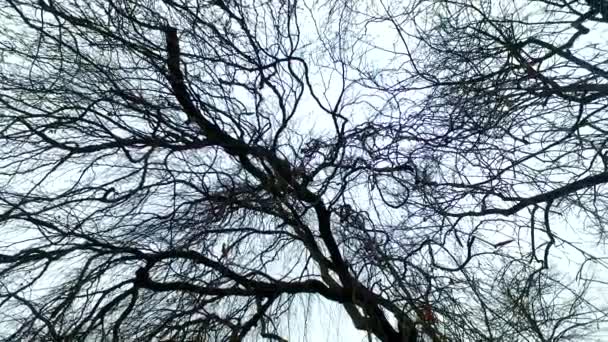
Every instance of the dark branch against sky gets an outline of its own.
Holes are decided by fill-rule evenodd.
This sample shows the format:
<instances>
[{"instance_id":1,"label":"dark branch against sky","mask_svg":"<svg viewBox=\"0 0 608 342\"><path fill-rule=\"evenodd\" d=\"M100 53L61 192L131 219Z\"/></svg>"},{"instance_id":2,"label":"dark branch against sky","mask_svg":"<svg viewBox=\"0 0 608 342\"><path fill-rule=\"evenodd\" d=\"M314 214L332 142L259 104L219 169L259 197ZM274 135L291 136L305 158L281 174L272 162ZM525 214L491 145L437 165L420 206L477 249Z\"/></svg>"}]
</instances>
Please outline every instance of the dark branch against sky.
<instances>
[{"instance_id":1,"label":"dark branch against sky","mask_svg":"<svg viewBox=\"0 0 608 342\"><path fill-rule=\"evenodd\" d=\"M596 298L604 286L608 167L608 45L604 38L608 25L601 1L342 1L139 0L99 1L0 1L0 233L0 341L199 341L300 340L292 326L306 332L310 317L300 314L326 302L334 305L365 338L380 341L579 341L600 338L606 322L606 302Z\"/></svg>"}]
</instances>

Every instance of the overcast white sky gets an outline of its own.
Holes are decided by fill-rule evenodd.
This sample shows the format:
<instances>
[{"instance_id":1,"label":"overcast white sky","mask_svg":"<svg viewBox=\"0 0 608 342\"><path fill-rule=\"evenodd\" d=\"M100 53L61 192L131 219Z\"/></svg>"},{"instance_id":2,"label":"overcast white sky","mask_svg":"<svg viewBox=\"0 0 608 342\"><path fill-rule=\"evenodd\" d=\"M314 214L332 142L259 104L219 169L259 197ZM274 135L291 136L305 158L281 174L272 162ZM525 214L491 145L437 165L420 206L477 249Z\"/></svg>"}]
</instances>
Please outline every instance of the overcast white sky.
<instances>
[{"instance_id":1,"label":"overcast white sky","mask_svg":"<svg viewBox=\"0 0 608 342\"><path fill-rule=\"evenodd\" d=\"M570 216L566 222L560 222L558 217L552 218L552 228L556 235L566 240L571 241L578 250L571 246L558 243L551 251L550 268L564 273L565 277L576 283L579 270L584 259L581 255L581 250L593 255L599 259L597 263L592 262L585 264L582 274L582 278L592 278L596 280L591 286L591 297L597 307L608 308L608 253L604 243L598 243L597 235L589 234L582 229L582 222ZM350 341L366 339L364 335L355 331L348 317L343 314L339 307L331 307L332 305L321 304L312 309L319 314L307 329L311 332L304 340L311 341ZM391 54L385 51L401 50L395 30L385 23L367 25L366 30L366 40L376 45L368 54L366 60L373 65L382 66L390 65L393 61L389 60ZM608 24L603 23L594 25L587 22L586 26L592 31L577 42L578 46L594 44L608 48ZM547 14L542 10L537 11L535 16L529 2L519 1L523 8L527 7L531 14L529 20L534 20ZM597 341L608 340L608 332L605 327L598 326ZM521 245L525 246L530 237L529 232L518 236L523 240ZM309 123L316 127L324 125L321 120L316 118ZM337 99L337 90L335 94L328 93L329 101ZM502 237L487 237L493 242L504 240ZM508 236L516 236L516 231L504 232ZM298 335L290 334L294 341L299 341ZM302 104L302 108L315 108L314 104L310 106ZM510 3L506 0L498 0L499 4ZM519 248L513 244L510 248ZM368 194L361 193L362 198Z\"/></svg>"},{"instance_id":2,"label":"overcast white sky","mask_svg":"<svg viewBox=\"0 0 608 342\"><path fill-rule=\"evenodd\" d=\"M302 303L294 313L294 317L284 329L287 338L291 341L352 341L367 340L366 336L360 332L356 331L341 306L320 300L314 300L309 303L305 302L307 297L303 296L297 299ZM391 65L394 61L388 60L389 53L381 52L382 47L388 51L400 49L396 34L387 23L366 26L365 39L374 43L375 47L368 53L366 63L379 66ZM577 247L598 257L608 259L608 253L603 244L597 244L597 238L582 231L575 220L570 220L569 224L555 222L553 228L556 233L571 241L577 241ZM332 126L328 116L318 115L317 107L308 95L300 105L300 111L295 122L300 133L309 129L315 132L319 132ZM557 245L552 251L551 267L563 271L574 279L582 261L580 254L571 247ZM325 95L331 104L335 103L341 87L340 75L324 73L321 69L318 74L313 75L315 82L328 82L329 91ZM601 24L585 37L586 43L593 42L605 45L608 35L608 24ZM608 288L600 283L595 283L593 292L597 294L597 306L608 307ZM608 282L608 270L589 263L585 270L586 274ZM365 112L356 112L362 107L354 106L353 111L348 113L352 124L367 117ZM368 194L363 192L355 193L363 208L369 201ZM310 19L302 15L301 20L302 27L313 28ZM349 91L351 96L359 92L364 93L369 91L354 87ZM315 43L315 32L310 31L309 35L311 43ZM304 324L300 317L307 317L308 321ZM378 105L382 105L384 99L378 98ZM312 5L313 0L302 2ZM367 101L372 101L370 97L366 97ZM528 236L520 236L525 240ZM503 240L504 236L496 239Z\"/></svg>"}]
</instances>

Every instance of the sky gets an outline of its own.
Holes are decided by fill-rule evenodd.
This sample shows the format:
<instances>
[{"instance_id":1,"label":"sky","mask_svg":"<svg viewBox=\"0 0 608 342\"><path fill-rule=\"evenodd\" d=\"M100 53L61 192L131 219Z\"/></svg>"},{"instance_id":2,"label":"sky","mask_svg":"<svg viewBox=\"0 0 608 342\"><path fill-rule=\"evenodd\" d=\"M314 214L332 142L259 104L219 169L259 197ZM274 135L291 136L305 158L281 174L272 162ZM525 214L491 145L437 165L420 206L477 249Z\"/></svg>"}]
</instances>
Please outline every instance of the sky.
<instances>
[{"instance_id":1,"label":"sky","mask_svg":"<svg viewBox=\"0 0 608 342\"><path fill-rule=\"evenodd\" d=\"M283 329L291 341L351 341L366 340L365 336L354 329L351 322L339 305L315 300L306 303L306 298L301 297L303 304L295 309L294 316ZM360 65L374 69L390 67L396 70L400 67L407 68L397 60L390 59L391 51L403 49L394 30L386 23L366 25L365 30L353 29L353 38L361 39L358 49L370 48L364 60L357 60ZM313 101L310 93L306 92L294 124L300 132L309 131L317 135L330 134L332 125L329 116L319 114L319 109ZM575 219L568 224L556 221L553 228L556 233L570 240L578 240L577 247L601 258L607 258L605 246L596 243L597 239L592 235L582 232ZM369 89L353 86L346 91L350 97L365 99L366 104L356 103L343 108L352 125L365 121L368 114L362 108L369 110L375 106L381 109L386 103L386 98L376 97ZM313 85L325 84L327 91L322 95L328 99L328 105L334 104L342 87L342 81L339 74L326 71L334 67L330 60L323 60L327 55L320 54L304 56L308 58L319 58L318 62L327 62L331 68L313 70ZM551 251L551 266L563 271L574 279L582 261L570 246L559 245ZM602 44L608 35L607 24L600 24L584 37L586 42ZM318 51L323 51L322 42L316 39L315 24L303 14L302 26L311 29L303 44L312 44L318 47ZM605 269L589 264L584 270L587 275L592 274L599 279L608 283L608 274ZM593 290L597 295L597 305L608 306L604 298L608 298L607 288L600 283L595 283ZM369 194L362 188L350 194L363 207L369 206ZM394 71L383 76L387 82L399 76L398 71ZM345 21L337 20L334 24L334 29L344 29ZM349 42L343 42L345 54L349 52ZM301 2L302 6L312 5L313 1ZM308 317L307 325L303 324L301 317ZM343 17L350 20L357 19L356 14L353 18ZM524 242L528 237L524 234L522 238ZM348 77L357 77L352 72ZM487 239L495 238L488 235ZM508 232L508 235L516 232Z\"/></svg>"}]
</instances>

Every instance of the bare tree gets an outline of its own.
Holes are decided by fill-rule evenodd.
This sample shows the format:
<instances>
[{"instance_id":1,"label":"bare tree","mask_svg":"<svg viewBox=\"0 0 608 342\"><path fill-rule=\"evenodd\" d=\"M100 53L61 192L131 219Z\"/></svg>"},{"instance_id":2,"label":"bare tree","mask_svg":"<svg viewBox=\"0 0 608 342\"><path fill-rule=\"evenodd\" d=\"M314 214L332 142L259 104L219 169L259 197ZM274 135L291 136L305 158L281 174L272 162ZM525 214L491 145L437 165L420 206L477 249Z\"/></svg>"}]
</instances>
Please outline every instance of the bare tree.
<instances>
[{"instance_id":1,"label":"bare tree","mask_svg":"<svg viewBox=\"0 0 608 342\"><path fill-rule=\"evenodd\" d=\"M367 1L123 0L112 1L0 0L0 152L0 308L0 338L5 341L236 341L259 338L286 342L285 324L303 296L339 304L359 330L378 341L578 341L603 329L607 304L593 299L601 282L588 272L589 267L605 267L604 260L564 233L571 227L603 244L605 239L608 171L608 45L599 33L608 26L601 2L448 0L434 1ZM565 254L576 262L576 276L554 264Z\"/></svg>"}]
</instances>

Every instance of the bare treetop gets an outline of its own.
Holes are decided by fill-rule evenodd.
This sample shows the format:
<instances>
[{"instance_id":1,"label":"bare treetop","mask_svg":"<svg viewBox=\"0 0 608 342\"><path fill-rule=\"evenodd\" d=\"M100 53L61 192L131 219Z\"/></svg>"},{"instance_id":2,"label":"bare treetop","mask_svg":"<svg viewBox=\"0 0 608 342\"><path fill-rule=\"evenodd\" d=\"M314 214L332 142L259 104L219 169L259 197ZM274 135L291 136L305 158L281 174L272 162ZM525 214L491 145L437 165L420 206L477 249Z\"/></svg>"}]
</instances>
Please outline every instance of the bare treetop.
<instances>
[{"instance_id":1,"label":"bare treetop","mask_svg":"<svg viewBox=\"0 0 608 342\"><path fill-rule=\"evenodd\" d=\"M599 338L606 327L607 301L598 299L606 280L605 246L608 212L608 13L606 0L572 1L298 1L214 0L24 1L0 0L0 241L0 341L222 341L299 339L289 327L308 328L302 306L335 303L370 341L578 341Z\"/></svg>"}]
</instances>

